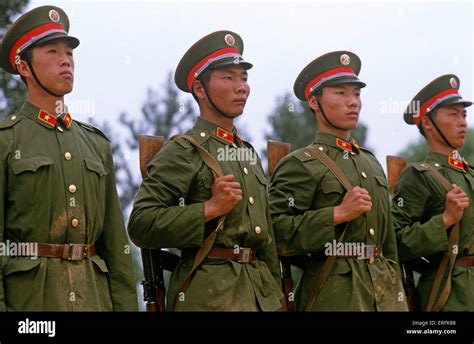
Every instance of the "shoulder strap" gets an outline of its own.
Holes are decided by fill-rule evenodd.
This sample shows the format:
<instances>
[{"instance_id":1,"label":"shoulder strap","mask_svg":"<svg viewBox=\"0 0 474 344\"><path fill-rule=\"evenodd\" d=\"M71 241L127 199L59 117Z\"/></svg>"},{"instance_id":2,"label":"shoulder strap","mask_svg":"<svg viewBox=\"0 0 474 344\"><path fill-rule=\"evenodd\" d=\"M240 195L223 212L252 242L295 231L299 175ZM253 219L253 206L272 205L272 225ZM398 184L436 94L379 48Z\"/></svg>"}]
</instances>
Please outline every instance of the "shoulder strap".
<instances>
[{"instance_id":1,"label":"shoulder strap","mask_svg":"<svg viewBox=\"0 0 474 344\"><path fill-rule=\"evenodd\" d=\"M344 174L336 164L327 154L312 146L305 147L309 154L314 156L329 169L347 191L351 190L353 187L347 178Z\"/></svg>"},{"instance_id":2,"label":"shoulder strap","mask_svg":"<svg viewBox=\"0 0 474 344\"><path fill-rule=\"evenodd\" d=\"M333 174L347 191L351 190L353 187L345 175L332 159L325 153L314 147L308 146L306 149L308 153L315 157L333 173ZM306 307L306 311L311 311L315 302L327 279L337 258L336 254L327 257L324 263L312 290ZM339 243L343 240L347 229L349 225L348 221L338 240Z\"/></svg>"},{"instance_id":3,"label":"shoulder strap","mask_svg":"<svg viewBox=\"0 0 474 344\"><path fill-rule=\"evenodd\" d=\"M179 297L186 292L189 287L193 277L196 271L208 255L215 241L218 234L223 228L226 215L224 215L219 218L218 223L215 229L205 240L194 258L191 270L185 278L177 295L175 302L175 311L178 310L180 302ZM185 135L175 135L169 140L184 139L194 146L203 161L211 170L215 178L223 176L223 172L219 164L214 157L195 140L191 136Z\"/></svg>"},{"instance_id":4,"label":"shoulder strap","mask_svg":"<svg viewBox=\"0 0 474 344\"><path fill-rule=\"evenodd\" d=\"M219 164L214 157L195 140L195 139L188 135L176 135L172 137L169 140L184 139L195 147L204 163L210 168L214 175L214 177L219 177L223 176L223 172Z\"/></svg>"},{"instance_id":5,"label":"shoulder strap","mask_svg":"<svg viewBox=\"0 0 474 344\"><path fill-rule=\"evenodd\" d=\"M444 253L438 268L434 281L432 289L429 296L426 311L441 311L448 299L451 291L451 277L457 255L453 251L453 247L459 243L459 223L456 223L452 229L448 241L448 250ZM453 187L447 178L446 178L434 167L428 163L421 163L422 166L427 168L432 174L435 180L444 188L446 192L449 192ZM447 269L448 269L448 277L442 291L438 294L442 281Z\"/></svg>"}]
</instances>

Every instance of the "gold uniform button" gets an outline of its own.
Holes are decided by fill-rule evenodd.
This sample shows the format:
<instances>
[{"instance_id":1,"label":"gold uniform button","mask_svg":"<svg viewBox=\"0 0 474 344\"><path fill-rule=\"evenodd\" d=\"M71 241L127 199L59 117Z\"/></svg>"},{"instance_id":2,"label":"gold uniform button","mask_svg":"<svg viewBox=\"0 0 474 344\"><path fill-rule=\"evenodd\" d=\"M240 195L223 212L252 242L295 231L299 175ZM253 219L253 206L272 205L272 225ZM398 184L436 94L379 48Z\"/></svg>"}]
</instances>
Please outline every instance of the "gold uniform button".
<instances>
[{"instance_id":1,"label":"gold uniform button","mask_svg":"<svg viewBox=\"0 0 474 344\"><path fill-rule=\"evenodd\" d=\"M76 186L72 184L70 185L69 185L68 189L70 193L75 193L77 190Z\"/></svg>"},{"instance_id":2,"label":"gold uniform button","mask_svg":"<svg viewBox=\"0 0 474 344\"><path fill-rule=\"evenodd\" d=\"M367 174L364 172L361 173L361 174L364 179L367 179Z\"/></svg>"},{"instance_id":3,"label":"gold uniform button","mask_svg":"<svg viewBox=\"0 0 474 344\"><path fill-rule=\"evenodd\" d=\"M249 198L249 202L252 206L254 203L255 202L253 197L251 195Z\"/></svg>"},{"instance_id":4,"label":"gold uniform button","mask_svg":"<svg viewBox=\"0 0 474 344\"><path fill-rule=\"evenodd\" d=\"M72 154L70 152L66 152L64 155L65 160L69 161L70 160L72 159Z\"/></svg>"},{"instance_id":5,"label":"gold uniform button","mask_svg":"<svg viewBox=\"0 0 474 344\"><path fill-rule=\"evenodd\" d=\"M375 234L375 230L372 228L370 228L369 232L371 236L374 236Z\"/></svg>"},{"instance_id":6,"label":"gold uniform button","mask_svg":"<svg viewBox=\"0 0 474 344\"><path fill-rule=\"evenodd\" d=\"M72 219L71 223L72 227L77 227L79 224L79 220L75 218L73 219Z\"/></svg>"},{"instance_id":7,"label":"gold uniform button","mask_svg":"<svg viewBox=\"0 0 474 344\"><path fill-rule=\"evenodd\" d=\"M324 149L324 148L320 146L318 149L321 151L325 150Z\"/></svg>"},{"instance_id":8,"label":"gold uniform button","mask_svg":"<svg viewBox=\"0 0 474 344\"><path fill-rule=\"evenodd\" d=\"M247 168L245 166L243 170L244 172L244 174L248 175L248 173L249 173Z\"/></svg>"},{"instance_id":9,"label":"gold uniform button","mask_svg":"<svg viewBox=\"0 0 474 344\"><path fill-rule=\"evenodd\" d=\"M373 257L372 256L369 260L369 264L372 265L375 263L375 258Z\"/></svg>"},{"instance_id":10,"label":"gold uniform button","mask_svg":"<svg viewBox=\"0 0 474 344\"><path fill-rule=\"evenodd\" d=\"M58 131L62 133L64 131L62 127L58 126L57 129Z\"/></svg>"},{"instance_id":11,"label":"gold uniform button","mask_svg":"<svg viewBox=\"0 0 474 344\"><path fill-rule=\"evenodd\" d=\"M205 137L206 135L206 133L205 132L201 132L200 135L201 137Z\"/></svg>"},{"instance_id":12,"label":"gold uniform button","mask_svg":"<svg viewBox=\"0 0 474 344\"><path fill-rule=\"evenodd\" d=\"M16 120L17 117L14 115L12 117L11 115L11 120Z\"/></svg>"},{"instance_id":13,"label":"gold uniform button","mask_svg":"<svg viewBox=\"0 0 474 344\"><path fill-rule=\"evenodd\" d=\"M262 230L260 226L256 226L255 228L255 232L256 234L260 234Z\"/></svg>"},{"instance_id":14,"label":"gold uniform button","mask_svg":"<svg viewBox=\"0 0 474 344\"><path fill-rule=\"evenodd\" d=\"M439 163L435 163L435 166L438 167L441 165Z\"/></svg>"}]
</instances>

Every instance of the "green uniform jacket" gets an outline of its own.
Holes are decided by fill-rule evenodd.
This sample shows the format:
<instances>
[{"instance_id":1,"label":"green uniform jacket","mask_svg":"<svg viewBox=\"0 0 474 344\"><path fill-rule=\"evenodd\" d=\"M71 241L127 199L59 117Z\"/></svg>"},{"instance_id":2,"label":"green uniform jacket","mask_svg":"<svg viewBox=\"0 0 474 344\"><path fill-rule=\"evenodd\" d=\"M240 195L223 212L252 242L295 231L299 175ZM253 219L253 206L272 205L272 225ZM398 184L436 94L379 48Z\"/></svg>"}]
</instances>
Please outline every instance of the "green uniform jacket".
<instances>
[{"instance_id":1,"label":"green uniform jacket","mask_svg":"<svg viewBox=\"0 0 474 344\"><path fill-rule=\"evenodd\" d=\"M372 210L351 222L346 232L344 242L383 246L383 257L375 259L375 264L369 264L367 260L348 258L338 258L335 263L326 282L313 307L316 311L379 311L406 310L407 306L399 273L395 235L392 227L387 182L382 168L374 156L365 150L351 154L336 145L337 138L330 134L318 132L313 147L321 149L336 163L352 184L367 189L372 199ZM343 231L345 224L334 226L333 208L342 202L345 190L341 184L331 172L314 157L303 149L298 149L283 159L277 167L271 179L270 196L270 206L279 254L285 255L311 254L311 259L296 290L296 306L298 310L305 310L311 293L326 257L325 252L329 244L336 240Z\"/></svg>"},{"instance_id":2,"label":"green uniform jacket","mask_svg":"<svg viewBox=\"0 0 474 344\"><path fill-rule=\"evenodd\" d=\"M400 177L396 186L392 210L398 242L400 261L417 260L421 274L417 287L417 304L420 310L425 310L430 293L443 252L448 251L448 237L450 232L444 228L442 217L445 206L446 191L433 177L430 171L418 165L413 165L406 168ZM448 157L442 154L430 152L425 161L434 165L451 183L459 185L470 199L470 206L465 210L460 223L460 231L458 257L465 255L473 255L474 253L467 250L468 242L474 234L474 174L473 170L465 172L448 164ZM467 268L455 266L452 275L452 290L443 311L474 311L474 267ZM446 277L441 285L440 290L444 287ZM423 257L431 263L424 262L420 257Z\"/></svg>"},{"instance_id":3,"label":"green uniform jacket","mask_svg":"<svg viewBox=\"0 0 474 344\"><path fill-rule=\"evenodd\" d=\"M11 242L96 244L97 255L78 261L70 261L58 258L46 258L10 257L0 271L0 309L10 311L111 311L138 310L132 263L124 223L116 190L113 161L109 143L92 128L73 121L69 128L51 125L39 119L39 109L26 101L21 110L0 123L0 239Z\"/></svg>"},{"instance_id":4,"label":"green uniform jacket","mask_svg":"<svg viewBox=\"0 0 474 344\"><path fill-rule=\"evenodd\" d=\"M225 175L232 173L240 184L243 193L242 199L227 216L224 227L217 237L214 246L226 248L247 247L256 249L258 259L246 264L225 260L206 260L195 274L185 295L179 299L179 310L196 311L206 310L219 311L223 310L248 311L256 310L271 311L281 310L281 294L279 278L279 269L274 238L268 206L267 184L259 159L253 165L247 161L231 161L232 156L218 158L221 151L226 148L233 148L232 142L217 136L216 131L223 131L215 125L199 117L194 128L187 132L217 159ZM200 247L205 238L216 228L217 219L204 223L204 202L211 198L211 190L214 180L209 168L205 165L194 147L184 140L174 140L167 143L151 162L148 168L148 176L141 185L130 219L128 228L131 239L140 247L149 248L161 248L172 247L180 249ZM186 275L190 271L192 260L189 258L181 260L171 277L167 298L167 309L173 310L178 292ZM249 143L243 142L243 147L255 152Z\"/></svg>"}]
</instances>

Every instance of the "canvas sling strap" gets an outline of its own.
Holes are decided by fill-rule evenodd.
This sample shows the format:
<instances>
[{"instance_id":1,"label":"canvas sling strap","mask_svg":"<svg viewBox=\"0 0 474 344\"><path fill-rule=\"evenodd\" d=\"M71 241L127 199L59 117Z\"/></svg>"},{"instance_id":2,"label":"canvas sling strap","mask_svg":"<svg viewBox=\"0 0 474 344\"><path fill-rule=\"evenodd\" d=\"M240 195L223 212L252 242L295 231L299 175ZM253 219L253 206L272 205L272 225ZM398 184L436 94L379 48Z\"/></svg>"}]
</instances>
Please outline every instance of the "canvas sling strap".
<instances>
[{"instance_id":1,"label":"canvas sling strap","mask_svg":"<svg viewBox=\"0 0 474 344\"><path fill-rule=\"evenodd\" d=\"M218 234L223 228L226 215L224 215L219 218L217 226L212 233L208 236L199 249L194 258L191 270L186 276L177 295L175 302L175 311L177 311L179 307L180 301L179 299L181 295L184 295L189 287L193 277L196 271L208 255L212 248ZM223 176L223 172L219 164L213 156L196 141L191 137L187 135L175 135L169 140L183 139L187 141L196 148L197 151L203 161L211 170L215 178Z\"/></svg>"},{"instance_id":2,"label":"canvas sling strap","mask_svg":"<svg viewBox=\"0 0 474 344\"><path fill-rule=\"evenodd\" d=\"M427 312L434 311L441 311L448 300L451 289L451 277L457 255L453 251L453 246L458 245L459 237L459 221L452 228L448 241L448 245L449 249L444 253L438 268L434 281L432 289L429 296L426 310ZM449 192L453 187L449 181L434 167L428 163L421 163L420 165L427 168L432 174L435 180L444 188L446 192ZM448 276L443 290L439 293L440 286L447 269L448 269Z\"/></svg>"},{"instance_id":3,"label":"canvas sling strap","mask_svg":"<svg viewBox=\"0 0 474 344\"><path fill-rule=\"evenodd\" d=\"M306 150L309 154L315 157L324 165L329 169L347 191L351 190L353 187L347 178L341 170L331 158L327 154L312 146L307 146ZM314 304L328 277L337 258L337 255L329 255L326 259L319 274L311 293L305 310L309 313L312 309ZM345 227L338 239L340 243L344 238L345 234L350 222L347 222Z\"/></svg>"}]
</instances>

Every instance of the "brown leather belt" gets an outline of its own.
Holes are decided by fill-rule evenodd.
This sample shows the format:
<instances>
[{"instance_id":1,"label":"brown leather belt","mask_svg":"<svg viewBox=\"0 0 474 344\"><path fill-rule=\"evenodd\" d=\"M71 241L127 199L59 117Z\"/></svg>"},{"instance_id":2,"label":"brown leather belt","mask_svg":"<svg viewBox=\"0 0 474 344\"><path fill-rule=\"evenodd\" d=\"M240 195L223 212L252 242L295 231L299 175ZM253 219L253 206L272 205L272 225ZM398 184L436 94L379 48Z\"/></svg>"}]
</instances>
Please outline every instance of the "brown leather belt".
<instances>
[{"instance_id":1,"label":"brown leather belt","mask_svg":"<svg viewBox=\"0 0 474 344\"><path fill-rule=\"evenodd\" d=\"M456 266L465 267L469 267L474 266L474 256L463 256L457 258L455 264Z\"/></svg>"},{"instance_id":2,"label":"brown leather belt","mask_svg":"<svg viewBox=\"0 0 474 344\"><path fill-rule=\"evenodd\" d=\"M62 259L75 261L84 259L96 255L96 249L94 244L87 245L83 244L57 244L35 243L28 243L32 245L37 244L37 257L60 258Z\"/></svg>"},{"instance_id":3,"label":"brown leather belt","mask_svg":"<svg viewBox=\"0 0 474 344\"><path fill-rule=\"evenodd\" d=\"M241 247L239 248L223 248L213 247L210 251L207 257L209 259L225 260L229 260L236 261L240 263L248 263L256 259L256 252L254 249ZM182 251L182 258L194 258L198 250L196 249L186 249Z\"/></svg>"}]
</instances>

